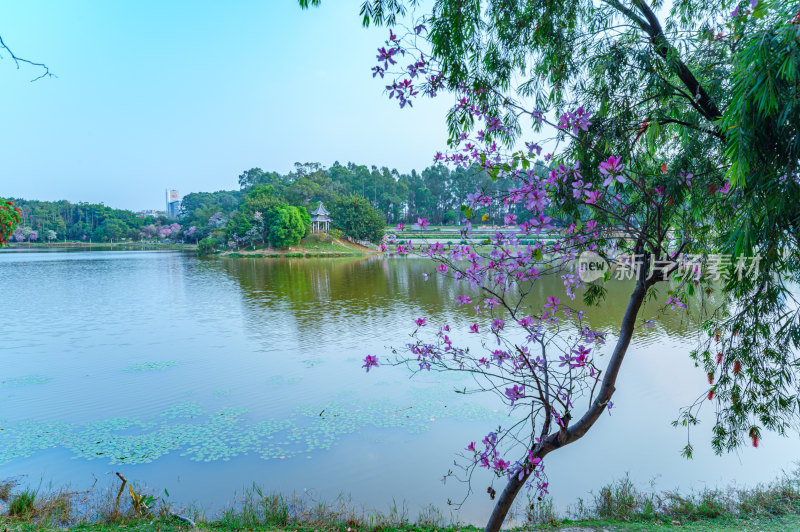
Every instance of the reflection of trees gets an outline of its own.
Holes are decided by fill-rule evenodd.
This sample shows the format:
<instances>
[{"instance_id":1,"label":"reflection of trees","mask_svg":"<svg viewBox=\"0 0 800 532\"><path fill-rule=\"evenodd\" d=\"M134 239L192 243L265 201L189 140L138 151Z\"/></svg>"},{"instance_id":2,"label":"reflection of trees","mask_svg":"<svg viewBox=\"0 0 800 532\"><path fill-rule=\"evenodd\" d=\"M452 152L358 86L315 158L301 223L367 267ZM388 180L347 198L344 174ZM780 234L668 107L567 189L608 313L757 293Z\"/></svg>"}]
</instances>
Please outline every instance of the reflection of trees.
<instances>
[{"instance_id":1,"label":"reflection of trees","mask_svg":"<svg viewBox=\"0 0 800 532\"><path fill-rule=\"evenodd\" d=\"M205 262L208 266L223 272L241 287L246 319L261 334L275 334L289 320L293 320L300 343L305 338L318 338L325 334L364 335L387 327L398 332L398 343L402 343L401 337L413 328L411 318L424 315L434 322L471 320L475 314L471 305L457 309L453 301L459 293L470 292L451 280L434 274L434 263L419 259L372 257L364 259L341 258L323 259L224 259ZM547 296L556 295L576 310L584 310L592 327L615 334L633 287L632 282L612 281L607 284L606 302L600 307L586 307L579 296L570 302L564 293L562 278L557 275L545 275L536 284L528 299L531 313L539 312ZM658 330L638 330L635 338L653 341L665 334L671 337L683 337L690 329L683 313L668 310L658 321ZM657 296L645 306L640 316L641 320L652 318L659 312L659 305L667 299L665 283ZM425 280L422 273L428 273L429 279ZM473 300L479 294L472 293Z\"/></svg>"}]
</instances>

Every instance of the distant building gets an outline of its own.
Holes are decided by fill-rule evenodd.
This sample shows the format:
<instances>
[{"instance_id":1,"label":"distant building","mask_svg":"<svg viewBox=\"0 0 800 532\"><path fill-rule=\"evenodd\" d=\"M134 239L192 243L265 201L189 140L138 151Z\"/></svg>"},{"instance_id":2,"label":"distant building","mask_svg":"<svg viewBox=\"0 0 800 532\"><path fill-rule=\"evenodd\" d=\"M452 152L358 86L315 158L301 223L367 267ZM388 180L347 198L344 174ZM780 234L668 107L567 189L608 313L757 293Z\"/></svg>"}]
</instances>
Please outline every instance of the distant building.
<instances>
[{"instance_id":1,"label":"distant building","mask_svg":"<svg viewBox=\"0 0 800 532\"><path fill-rule=\"evenodd\" d=\"M177 218L179 213L181 202L178 190L168 190L166 193L166 207L167 217L172 218Z\"/></svg>"},{"instance_id":2,"label":"distant building","mask_svg":"<svg viewBox=\"0 0 800 532\"><path fill-rule=\"evenodd\" d=\"M150 216L156 218L166 216L167 212L153 209L147 209L145 210L141 210L136 212L136 216L139 218L144 218Z\"/></svg>"},{"instance_id":3,"label":"distant building","mask_svg":"<svg viewBox=\"0 0 800 532\"><path fill-rule=\"evenodd\" d=\"M321 201L317 208L311 215L312 232L327 232L328 231L331 220L329 216L330 213L326 210Z\"/></svg>"}]
</instances>

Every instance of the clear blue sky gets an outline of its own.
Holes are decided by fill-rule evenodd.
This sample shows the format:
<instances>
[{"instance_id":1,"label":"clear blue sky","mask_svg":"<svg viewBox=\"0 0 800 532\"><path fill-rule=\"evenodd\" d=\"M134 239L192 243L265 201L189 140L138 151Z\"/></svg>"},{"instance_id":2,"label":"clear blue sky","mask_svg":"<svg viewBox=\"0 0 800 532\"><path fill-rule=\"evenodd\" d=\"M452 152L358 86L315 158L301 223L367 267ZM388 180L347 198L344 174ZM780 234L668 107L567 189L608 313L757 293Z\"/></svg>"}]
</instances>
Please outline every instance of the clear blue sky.
<instances>
[{"instance_id":1,"label":"clear blue sky","mask_svg":"<svg viewBox=\"0 0 800 532\"><path fill-rule=\"evenodd\" d=\"M0 196L50 200L91 201L128 209L163 208L165 188L177 188L182 193L237 188L238 173L254 166L286 173L295 162L355 162L407 171L429 165L435 152L445 146L447 97L415 103L414 110L401 110L384 96L380 80L370 77L376 49L386 39L386 28L363 30L358 13L361 0L327 0L321 8L301 11L295 0L229 1L77 1L0 0L0 35L17 56L47 63L58 77L28 82L40 72L31 66L17 70L5 54L0 62Z\"/></svg>"}]
</instances>

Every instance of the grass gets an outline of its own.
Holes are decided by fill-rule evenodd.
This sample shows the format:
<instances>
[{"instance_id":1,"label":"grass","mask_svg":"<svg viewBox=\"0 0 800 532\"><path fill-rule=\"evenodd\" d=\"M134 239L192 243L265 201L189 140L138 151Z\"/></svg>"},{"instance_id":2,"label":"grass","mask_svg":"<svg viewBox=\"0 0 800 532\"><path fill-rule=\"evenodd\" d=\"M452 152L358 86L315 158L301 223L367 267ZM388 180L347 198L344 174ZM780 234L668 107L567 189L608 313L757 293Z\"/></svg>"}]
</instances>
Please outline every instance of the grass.
<instances>
[{"instance_id":1,"label":"grass","mask_svg":"<svg viewBox=\"0 0 800 532\"><path fill-rule=\"evenodd\" d=\"M228 508L212 519L208 519L197 509L175 509L166 496L156 497L130 485L86 492L63 490L47 493L18 489L18 480L0 481L0 500L9 503L5 515L0 515L0 528L3 532L64 529L102 532L111 529L177 531L192 528L202 530L235 531L243 530L313 532L333 531L344 532L383 532L393 530L411 532L445 531L450 532L478 532L478 528L462 523L432 507L424 508L414 519L404 504L394 504L387 514L357 507L344 496L332 502L321 502L308 495L266 494L256 485L246 491ZM519 504L513 511L517 531L540 530L582 532L595 531L650 531L673 530L734 532L800 530L800 471L768 483L749 488L708 489L690 493L645 491L638 489L628 476L602 487L589 501L580 500L567 509L567 516L559 516L551 500L528 500L527 504Z\"/></svg>"},{"instance_id":2,"label":"grass","mask_svg":"<svg viewBox=\"0 0 800 532\"><path fill-rule=\"evenodd\" d=\"M311 234L297 245L284 250L265 249L243 250L236 252L226 253L225 256L233 258L303 258L326 257L341 257L362 256L370 252L365 248L355 245L343 240L335 239L325 234Z\"/></svg>"},{"instance_id":3,"label":"grass","mask_svg":"<svg viewBox=\"0 0 800 532\"><path fill-rule=\"evenodd\" d=\"M631 531L675 529L728 531L759 530L800 530L800 469L768 483L757 485L751 488L731 487L724 489L706 489L686 494L675 491L644 491L637 488L628 475L599 489L589 504L581 500L567 510L568 517L557 517L549 501L529 501L527 524L533 528L557 530L562 527L585 527L589 529Z\"/></svg>"},{"instance_id":4,"label":"grass","mask_svg":"<svg viewBox=\"0 0 800 532\"><path fill-rule=\"evenodd\" d=\"M9 506L8 512L9 516L24 518L33 513L35 508L35 503L36 495L34 491L26 490L14 496Z\"/></svg>"}]
</instances>

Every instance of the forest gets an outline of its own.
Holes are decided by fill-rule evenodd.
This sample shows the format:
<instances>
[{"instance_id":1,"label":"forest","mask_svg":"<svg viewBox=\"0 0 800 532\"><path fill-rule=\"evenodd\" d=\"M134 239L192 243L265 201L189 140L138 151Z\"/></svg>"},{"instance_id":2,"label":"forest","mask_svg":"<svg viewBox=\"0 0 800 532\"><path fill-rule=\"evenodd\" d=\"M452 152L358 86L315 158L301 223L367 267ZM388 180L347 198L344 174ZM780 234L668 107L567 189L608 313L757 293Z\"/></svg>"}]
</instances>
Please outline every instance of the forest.
<instances>
[{"instance_id":1,"label":"forest","mask_svg":"<svg viewBox=\"0 0 800 532\"><path fill-rule=\"evenodd\" d=\"M11 240L18 242L68 240L103 242L124 240L135 241L170 240L194 243L212 236L220 242L231 242L234 247L259 240L267 242L266 229L260 237L254 233L251 216L260 211L246 200L256 189L262 203L267 196L282 206L297 207L309 214L321 201L336 214L343 211L334 207L344 204L348 198L361 198L381 216L384 225L411 224L422 218L432 225L450 225L458 223L463 216L460 210L463 198L477 191L484 193L507 186L502 178L493 181L487 174L474 167L458 167L451 169L441 164L433 165L419 172L401 173L396 170L349 163L345 165L335 162L331 167L325 167L319 163L296 163L293 171L286 174L254 168L242 172L238 179L240 189L211 192L194 192L184 196L178 219L170 219L165 216L140 216L129 210L111 208L102 204L74 203L64 200L52 202L12 198L22 211L22 220ZM501 207L490 211L481 221L490 224L502 224L509 211ZM373 230L364 229L360 233L368 232L373 238L378 234Z\"/></svg>"}]
</instances>

